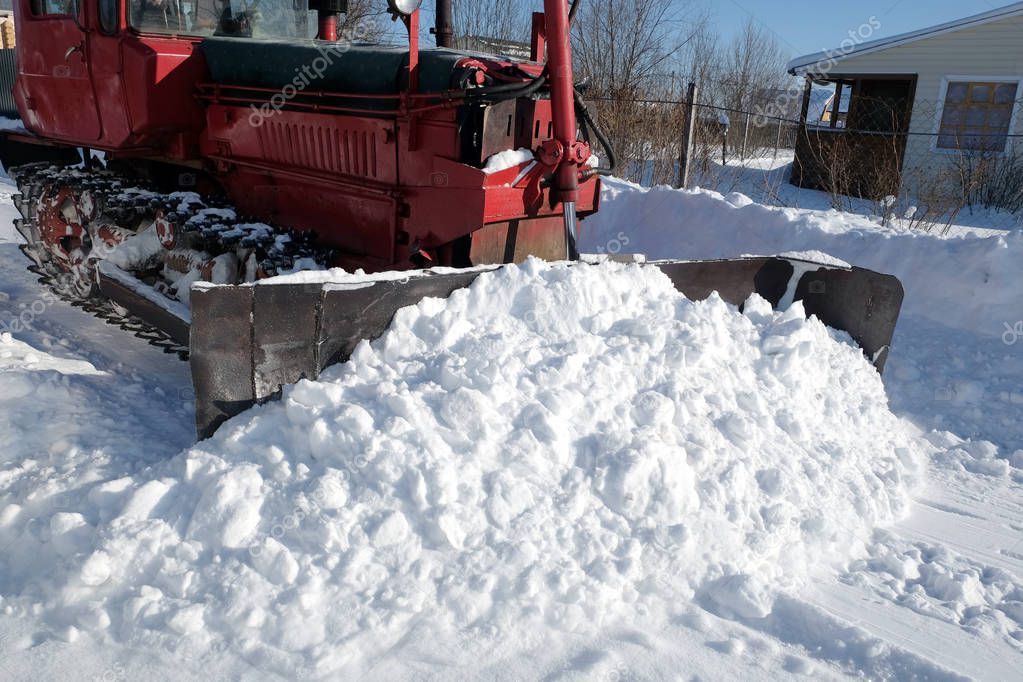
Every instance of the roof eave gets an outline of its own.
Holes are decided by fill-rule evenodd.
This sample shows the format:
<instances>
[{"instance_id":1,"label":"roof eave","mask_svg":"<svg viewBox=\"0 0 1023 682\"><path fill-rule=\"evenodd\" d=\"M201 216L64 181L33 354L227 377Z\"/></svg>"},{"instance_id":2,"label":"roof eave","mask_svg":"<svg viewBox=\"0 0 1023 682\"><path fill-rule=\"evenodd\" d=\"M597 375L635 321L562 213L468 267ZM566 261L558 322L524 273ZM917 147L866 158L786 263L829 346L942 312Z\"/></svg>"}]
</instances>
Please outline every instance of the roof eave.
<instances>
[{"instance_id":1,"label":"roof eave","mask_svg":"<svg viewBox=\"0 0 1023 682\"><path fill-rule=\"evenodd\" d=\"M832 69L834 64L851 57L864 55L897 47L928 38L982 25L1010 17L1023 15L1023 1L981 14L884 39L864 43L849 50L841 47L798 57L790 61L786 66L788 73L794 76L820 74L825 74ZM828 68L822 71L813 71L813 67L817 67L823 64L831 64Z\"/></svg>"}]
</instances>

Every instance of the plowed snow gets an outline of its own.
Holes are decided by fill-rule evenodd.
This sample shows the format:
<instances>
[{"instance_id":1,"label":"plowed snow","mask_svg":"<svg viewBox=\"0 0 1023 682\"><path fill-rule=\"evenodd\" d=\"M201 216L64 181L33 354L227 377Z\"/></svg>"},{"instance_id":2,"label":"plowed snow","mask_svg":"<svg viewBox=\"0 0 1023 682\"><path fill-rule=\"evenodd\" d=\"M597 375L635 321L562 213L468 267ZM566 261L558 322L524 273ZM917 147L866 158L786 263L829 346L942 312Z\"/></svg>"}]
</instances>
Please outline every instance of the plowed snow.
<instances>
[{"instance_id":1,"label":"plowed snow","mask_svg":"<svg viewBox=\"0 0 1023 682\"><path fill-rule=\"evenodd\" d=\"M497 656L543 649L559 638L617 624L669 622L675 608L694 599L719 614L759 618L771 612L775 590L797 586L867 553L873 530L902 516L916 470L929 444L889 411L881 380L852 343L793 309L776 314L764 300L751 299L743 314L716 298L699 304L683 299L657 269L614 265L563 267L532 261L480 276L470 289L402 311L386 336L357 350L352 362L287 390L283 401L258 408L230 422L218 436L141 475L84 486L70 493L72 513L43 504L0 508L0 546L18 542L19 558L3 555L4 594L37 605L47 622L70 640L81 630L129 644L154 643L200 656L227 646L266 672L363 675L382 660L400 668L435 648L447 665L472 670ZM30 567L17 563L44 556L53 560Z\"/></svg>"}]
</instances>

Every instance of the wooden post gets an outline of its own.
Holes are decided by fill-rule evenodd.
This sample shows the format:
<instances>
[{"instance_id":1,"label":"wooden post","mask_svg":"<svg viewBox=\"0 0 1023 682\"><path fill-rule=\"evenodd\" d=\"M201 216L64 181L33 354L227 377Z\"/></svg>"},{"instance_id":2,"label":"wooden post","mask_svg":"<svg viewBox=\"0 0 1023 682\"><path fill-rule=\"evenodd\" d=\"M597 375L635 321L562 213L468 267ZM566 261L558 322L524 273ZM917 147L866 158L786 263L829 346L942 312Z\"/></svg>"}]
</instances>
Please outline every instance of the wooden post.
<instances>
[{"instance_id":1,"label":"wooden post","mask_svg":"<svg viewBox=\"0 0 1023 682\"><path fill-rule=\"evenodd\" d=\"M780 151L781 142L782 136L782 132L783 122L780 117L778 121L778 126L776 138L776 143L774 157L776 159Z\"/></svg>"},{"instance_id":2,"label":"wooden post","mask_svg":"<svg viewBox=\"0 0 1023 682\"><path fill-rule=\"evenodd\" d=\"M696 103L698 89L695 82L689 82L685 106L685 122L681 144L678 183L678 188L684 189L688 188L693 155L695 121L697 116Z\"/></svg>"},{"instance_id":3,"label":"wooden post","mask_svg":"<svg viewBox=\"0 0 1023 682\"><path fill-rule=\"evenodd\" d=\"M808 74L805 78L804 90L799 122L796 132L794 159L789 179L790 184L800 187L804 186L803 168L800 156L800 148L802 143L804 150L809 141L807 122L813 85L812 77Z\"/></svg>"},{"instance_id":4,"label":"wooden post","mask_svg":"<svg viewBox=\"0 0 1023 682\"><path fill-rule=\"evenodd\" d=\"M745 162L747 155L750 123L752 114L748 112L745 115L744 128L741 151L741 156L740 154L741 161Z\"/></svg>"},{"instance_id":5,"label":"wooden post","mask_svg":"<svg viewBox=\"0 0 1023 682\"><path fill-rule=\"evenodd\" d=\"M800 116L800 125L805 126L807 122L812 91L813 81L811 77L808 74L805 78L804 90Z\"/></svg>"},{"instance_id":6,"label":"wooden post","mask_svg":"<svg viewBox=\"0 0 1023 682\"><path fill-rule=\"evenodd\" d=\"M830 128L834 129L837 128L838 121L841 114L841 101L843 94L843 83L839 81L836 83L836 87L831 114Z\"/></svg>"}]
</instances>

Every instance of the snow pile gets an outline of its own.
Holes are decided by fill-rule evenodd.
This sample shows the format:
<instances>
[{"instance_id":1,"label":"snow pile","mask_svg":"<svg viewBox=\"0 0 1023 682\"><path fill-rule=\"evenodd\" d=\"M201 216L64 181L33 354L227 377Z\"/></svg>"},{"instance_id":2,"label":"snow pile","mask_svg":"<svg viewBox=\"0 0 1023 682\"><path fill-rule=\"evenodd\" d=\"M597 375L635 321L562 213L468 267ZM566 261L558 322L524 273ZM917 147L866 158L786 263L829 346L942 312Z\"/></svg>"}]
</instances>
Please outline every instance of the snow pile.
<instances>
[{"instance_id":1,"label":"snow pile","mask_svg":"<svg viewBox=\"0 0 1023 682\"><path fill-rule=\"evenodd\" d=\"M567 268L532 262L481 275L472 288L401 311L385 337L358 347L352 362L286 391L284 401L262 406L232 421L213 439L144 474L82 485L65 505L37 515L0 497L0 547L17 543L19 553L0 556L4 602L37 612L66 640L84 631L132 644L162 644L186 656L230 646L259 668L290 675L361 674L376 663L439 657L452 665L477 665L498 649L519 653L548 646L558 637L611 624L665 618L663 611L696 599L722 614L758 619L771 611L773 588L790 588L865 551L873 530L901 516L924 444L889 411L880 379L856 348L795 307L777 314L760 298L751 299L742 315L717 298L696 304L681 297L658 269L610 264ZM48 557L28 571L30 558Z\"/></svg>"},{"instance_id":2,"label":"snow pile","mask_svg":"<svg viewBox=\"0 0 1023 682\"><path fill-rule=\"evenodd\" d=\"M858 266L898 276L906 288L905 314L922 317L948 326L999 338L1022 316L1023 280L1019 275L1019 265L1023 260L1023 232L984 238L969 237L939 238L932 234L883 228L855 214L770 207L757 203L740 193L724 195L708 190L680 191L665 187L646 189L618 179L606 180L600 212L582 223L580 249L602 253L622 242L622 233L627 237L627 250L654 258L709 259L808 251L821 251Z\"/></svg>"}]
</instances>

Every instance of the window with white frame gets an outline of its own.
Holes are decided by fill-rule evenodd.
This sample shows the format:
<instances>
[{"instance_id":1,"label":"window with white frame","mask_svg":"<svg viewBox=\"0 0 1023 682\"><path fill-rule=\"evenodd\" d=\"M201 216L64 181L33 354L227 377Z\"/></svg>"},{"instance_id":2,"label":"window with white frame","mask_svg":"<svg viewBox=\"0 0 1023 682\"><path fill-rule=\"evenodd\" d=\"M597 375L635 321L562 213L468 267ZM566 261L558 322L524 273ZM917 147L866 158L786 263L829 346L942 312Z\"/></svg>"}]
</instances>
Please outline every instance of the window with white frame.
<instances>
[{"instance_id":1,"label":"window with white frame","mask_svg":"<svg viewBox=\"0 0 1023 682\"><path fill-rule=\"evenodd\" d=\"M937 142L937 148L942 149L993 152L1004 152L1007 142L1018 92L1018 82L950 81L947 87Z\"/></svg>"}]
</instances>

